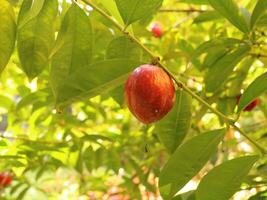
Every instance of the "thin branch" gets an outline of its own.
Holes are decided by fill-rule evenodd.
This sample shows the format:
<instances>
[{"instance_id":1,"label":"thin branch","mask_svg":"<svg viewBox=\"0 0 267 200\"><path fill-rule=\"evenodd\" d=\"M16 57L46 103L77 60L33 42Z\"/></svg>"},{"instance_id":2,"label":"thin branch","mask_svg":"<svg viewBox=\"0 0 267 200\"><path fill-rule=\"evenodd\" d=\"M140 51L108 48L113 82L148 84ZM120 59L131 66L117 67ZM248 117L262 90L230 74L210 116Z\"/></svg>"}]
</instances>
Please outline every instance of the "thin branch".
<instances>
[{"instance_id":1,"label":"thin branch","mask_svg":"<svg viewBox=\"0 0 267 200\"><path fill-rule=\"evenodd\" d=\"M131 40L135 42L138 45L151 57L152 61L152 63L156 64L163 68L174 80L179 87L184 89L184 91L191 95L194 98L200 103L208 108L215 114L223 120L226 124L231 126L241 134L263 154L267 154L267 151L262 147L255 141L248 136L242 129L237 126L236 125L234 121L226 116L215 108L214 108L208 103L196 94L182 82L177 78L175 74L171 72L168 68L161 63L159 57L154 55L155 54L146 47L134 36L125 31L123 26L122 26L112 17L107 14L101 9L89 0L82 0L84 3L90 6L98 12L104 17L108 20L113 23L114 26L118 29L126 36Z\"/></svg>"}]
</instances>

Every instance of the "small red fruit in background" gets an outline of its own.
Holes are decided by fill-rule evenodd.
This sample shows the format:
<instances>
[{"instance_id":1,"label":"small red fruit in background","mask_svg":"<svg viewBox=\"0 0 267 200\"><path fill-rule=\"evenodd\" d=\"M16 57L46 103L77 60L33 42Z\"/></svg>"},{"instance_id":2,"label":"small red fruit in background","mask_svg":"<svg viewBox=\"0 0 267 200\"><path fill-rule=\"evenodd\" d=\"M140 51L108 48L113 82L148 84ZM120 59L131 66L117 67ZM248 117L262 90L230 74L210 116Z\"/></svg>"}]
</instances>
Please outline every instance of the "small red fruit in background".
<instances>
[{"instance_id":1,"label":"small red fruit in background","mask_svg":"<svg viewBox=\"0 0 267 200\"><path fill-rule=\"evenodd\" d=\"M261 99L257 98L251 102L249 102L251 103L247 105L243 110L243 111L247 111L248 112L253 110L256 106L260 104L260 100ZM235 98L237 98L237 103L239 103L241 96L242 95L239 95Z\"/></svg>"},{"instance_id":2,"label":"small red fruit in background","mask_svg":"<svg viewBox=\"0 0 267 200\"><path fill-rule=\"evenodd\" d=\"M160 38L163 34L163 30L161 25L158 23L153 23L151 29L152 34L153 32L154 37Z\"/></svg>"},{"instance_id":3,"label":"small red fruit in background","mask_svg":"<svg viewBox=\"0 0 267 200\"><path fill-rule=\"evenodd\" d=\"M0 173L0 189L2 187L6 187L10 185L13 179L12 175L11 175L8 173Z\"/></svg>"},{"instance_id":4,"label":"small red fruit in background","mask_svg":"<svg viewBox=\"0 0 267 200\"><path fill-rule=\"evenodd\" d=\"M174 84L172 80L168 74L161 68L156 66L146 64L148 65L143 65L135 69L129 76L125 86L125 94L126 102L130 111L134 114L136 118L145 124L149 124L157 121L164 117L172 108L175 100L175 89Z\"/></svg>"}]
</instances>

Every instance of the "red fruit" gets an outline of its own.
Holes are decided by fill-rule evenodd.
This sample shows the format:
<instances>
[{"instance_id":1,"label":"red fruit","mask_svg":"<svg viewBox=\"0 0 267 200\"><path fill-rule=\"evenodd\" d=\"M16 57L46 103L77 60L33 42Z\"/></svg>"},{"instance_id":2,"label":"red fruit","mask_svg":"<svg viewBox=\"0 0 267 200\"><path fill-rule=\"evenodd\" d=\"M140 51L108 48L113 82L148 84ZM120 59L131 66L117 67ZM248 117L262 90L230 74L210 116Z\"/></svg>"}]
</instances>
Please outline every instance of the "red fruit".
<instances>
[{"instance_id":1,"label":"red fruit","mask_svg":"<svg viewBox=\"0 0 267 200\"><path fill-rule=\"evenodd\" d=\"M0 173L0 187L6 187L11 184L12 180L13 179L11 175L7 173Z\"/></svg>"},{"instance_id":2,"label":"red fruit","mask_svg":"<svg viewBox=\"0 0 267 200\"><path fill-rule=\"evenodd\" d=\"M139 120L145 124L147 124L158 121L162 118L172 109L175 99L175 88L172 80L168 74L162 69L156 66L152 65L142 65L133 71L129 77L125 86L125 96L128 107L135 117Z\"/></svg>"},{"instance_id":3,"label":"red fruit","mask_svg":"<svg viewBox=\"0 0 267 200\"><path fill-rule=\"evenodd\" d=\"M260 99L256 98L258 99L253 100L249 105L245 107L244 111L249 111L253 110L256 106L260 104Z\"/></svg>"},{"instance_id":4,"label":"red fruit","mask_svg":"<svg viewBox=\"0 0 267 200\"><path fill-rule=\"evenodd\" d=\"M243 110L245 111L249 111L248 112L253 110L256 106L260 104L260 99L257 98L251 102L250 101L250 105L249 103ZM237 103L239 103L241 96L242 95L239 95L235 98L237 98Z\"/></svg>"},{"instance_id":5,"label":"red fruit","mask_svg":"<svg viewBox=\"0 0 267 200\"><path fill-rule=\"evenodd\" d=\"M161 24L155 23L152 25L151 32L153 33L154 37L160 38L163 34L163 31L161 26L159 25Z\"/></svg>"}]
</instances>

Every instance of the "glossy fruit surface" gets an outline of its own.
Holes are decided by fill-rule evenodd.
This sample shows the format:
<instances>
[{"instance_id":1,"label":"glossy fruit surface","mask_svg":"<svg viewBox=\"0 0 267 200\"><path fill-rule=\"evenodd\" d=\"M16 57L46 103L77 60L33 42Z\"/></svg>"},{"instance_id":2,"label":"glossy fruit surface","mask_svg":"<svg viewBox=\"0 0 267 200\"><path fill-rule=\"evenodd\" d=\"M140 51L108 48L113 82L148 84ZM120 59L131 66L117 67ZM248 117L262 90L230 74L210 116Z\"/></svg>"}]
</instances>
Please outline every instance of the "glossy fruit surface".
<instances>
[{"instance_id":1,"label":"glossy fruit surface","mask_svg":"<svg viewBox=\"0 0 267 200\"><path fill-rule=\"evenodd\" d=\"M261 99L257 98L255 99L243 109L243 111L247 111L248 112L253 110L256 106L260 104L260 100ZM239 95L236 97L237 99L238 104L241 97L241 95Z\"/></svg>"},{"instance_id":2,"label":"glossy fruit surface","mask_svg":"<svg viewBox=\"0 0 267 200\"><path fill-rule=\"evenodd\" d=\"M6 187L11 184L12 180L13 179L11 175L7 173L0 173L0 187Z\"/></svg>"},{"instance_id":3,"label":"glossy fruit surface","mask_svg":"<svg viewBox=\"0 0 267 200\"><path fill-rule=\"evenodd\" d=\"M134 70L130 75L126 83L125 88L125 97L129 110L134 114L137 119L145 124L149 124L157 121L164 117L172 108L175 100L175 88L172 80L168 74L164 70L159 67L152 65L142 65Z\"/></svg>"},{"instance_id":4,"label":"glossy fruit surface","mask_svg":"<svg viewBox=\"0 0 267 200\"><path fill-rule=\"evenodd\" d=\"M163 31L161 25L159 23L155 23L152 25L151 32L153 33L154 37L160 38L163 34Z\"/></svg>"}]
</instances>

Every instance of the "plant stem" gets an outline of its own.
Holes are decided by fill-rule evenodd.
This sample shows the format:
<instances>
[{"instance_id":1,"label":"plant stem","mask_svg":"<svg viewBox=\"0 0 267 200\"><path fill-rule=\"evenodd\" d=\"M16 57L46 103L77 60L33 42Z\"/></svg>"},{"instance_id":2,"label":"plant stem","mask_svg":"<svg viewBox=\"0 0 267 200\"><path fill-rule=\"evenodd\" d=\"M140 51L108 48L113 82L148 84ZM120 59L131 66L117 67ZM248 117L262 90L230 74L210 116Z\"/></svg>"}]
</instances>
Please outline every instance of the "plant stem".
<instances>
[{"instance_id":1,"label":"plant stem","mask_svg":"<svg viewBox=\"0 0 267 200\"><path fill-rule=\"evenodd\" d=\"M186 92L194 98L200 103L205 106L209 109L215 114L223 120L226 124L231 126L241 134L263 154L267 154L267 151L262 147L255 141L247 135L246 134L242 129L235 125L235 122L216 109L214 108L208 103L196 94L181 81L177 78L175 74L174 74L165 66L161 63L160 62L160 58L157 56L140 42L136 37L130 34L126 30L125 31L123 26L122 26L111 16L106 13L101 9L89 0L82 0L84 3L90 6L111 22L112 22L114 26L118 29L125 35L128 37L138 45L152 58L152 62L157 64L161 67L172 77L179 87L184 89L185 93Z\"/></svg>"}]
</instances>

